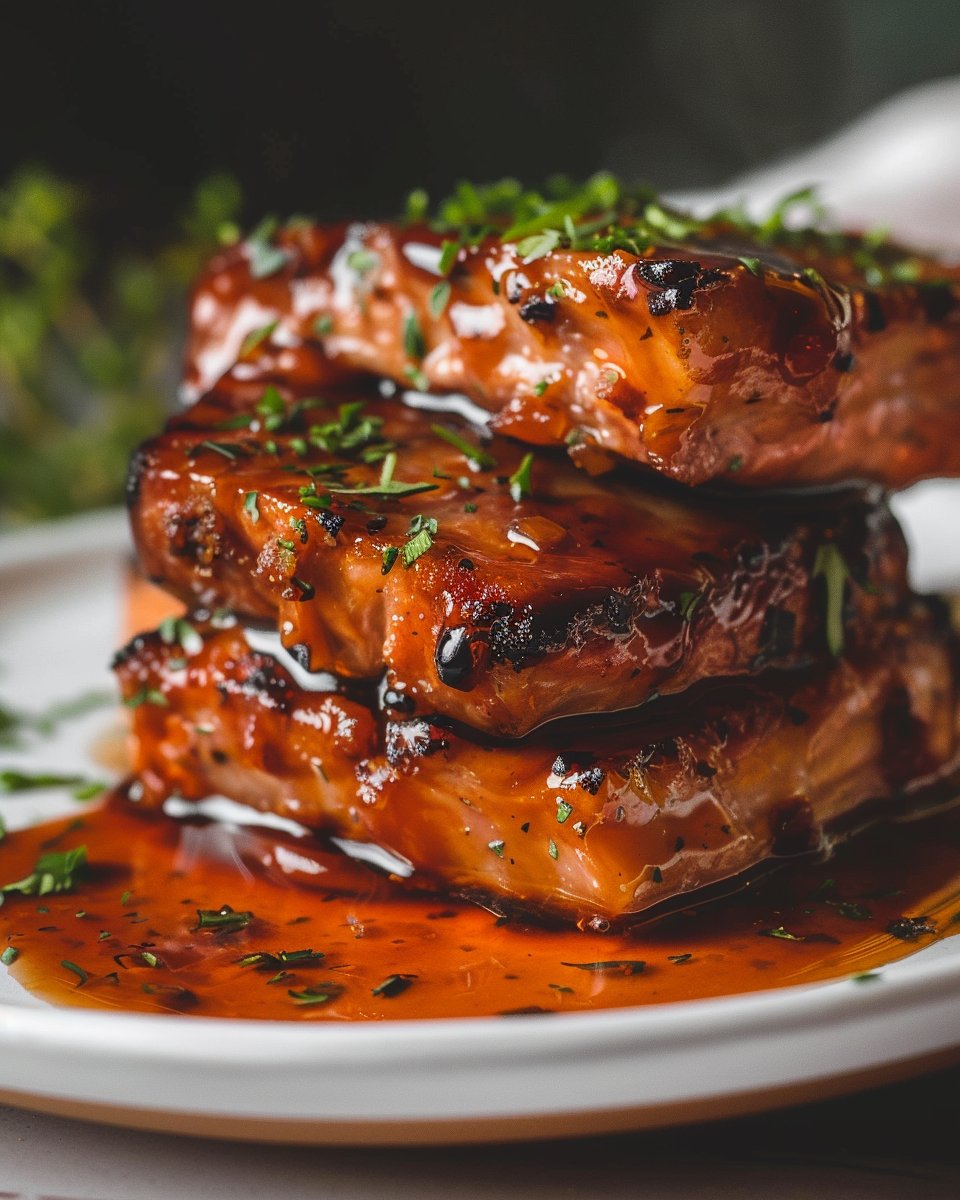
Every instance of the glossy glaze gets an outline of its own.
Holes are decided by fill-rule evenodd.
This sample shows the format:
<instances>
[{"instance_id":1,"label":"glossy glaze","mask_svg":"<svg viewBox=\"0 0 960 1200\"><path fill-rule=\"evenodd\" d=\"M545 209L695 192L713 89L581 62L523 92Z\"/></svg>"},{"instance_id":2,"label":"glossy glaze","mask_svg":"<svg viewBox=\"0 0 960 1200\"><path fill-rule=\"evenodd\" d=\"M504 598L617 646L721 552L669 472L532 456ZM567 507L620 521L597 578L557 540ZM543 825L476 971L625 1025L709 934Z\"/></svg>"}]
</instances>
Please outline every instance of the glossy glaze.
<instances>
[{"instance_id":1,"label":"glossy glaze","mask_svg":"<svg viewBox=\"0 0 960 1200\"><path fill-rule=\"evenodd\" d=\"M20 953L9 969L28 990L55 1004L110 1010L306 1021L413 1019L571 1011L651 1004L759 990L871 972L958 929L960 816L956 810L918 823L881 826L842 848L829 863L791 865L715 905L682 912L623 936L551 931L502 921L474 906L416 895L311 841L263 831L154 818L116 799L103 809L17 834L0 846L3 877L20 878L45 850L87 845L91 868L71 892L41 898L10 896L0 912L0 944ZM248 925L231 931L198 929L198 910L219 910L224 904L253 915ZM307 962L241 965L247 955L302 950L325 955ZM311 1005L295 998L309 989L330 999ZM884 987L882 972L851 986ZM407 978L405 991L396 983L374 993L396 975ZM592 970L570 964L622 963ZM85 980L62 963L71 962L89 977Z\"/></svg>"},{"instance_id":2,"label":"glossy glaze","mask_svg":"<svg viewBox=\"0 0 960 1200\"><path fill-rule=\"evenodd\" d=\"M156 807L173 794L192 801L217 793L319 830L380 845L409 863L429 886L477 899L503 912L532 912L603 929L753 870L773 857L806 852L883 811L908 812L918 794L957 769L957 706L952 644L920 606L884 647L858 663L850 658L805 679L729 685L633 716L619 727L609 716L590 722L558 722L524 741L498 746L437 721L378 713L346 693L303 690L273 657L250 649L242 629L195 626L179 645L154 634L136 638L120 656L117 674L134 719L134 795L144 807Z\"/></svg>"},{"instance_id":3,"label":"glossy glaze","mask_svg":"<svg viewBox=\"0 0 960 1200\"><path fill-rule=\"evenodd\" d=\"M132 525L143 571L192 607L224 607L280 630L283 642L309 669L369 681L386 674L385 693L406 716L442 714L494 735L518 736L555 717L631 708L658 694L674 694L703 679L752 674L769 667L794 668L827 658L825 581L815 575L821 546L834 544L853 576L845 586L845 646L862 650L881 642L906 594L905 546L890 512L877 497L838 496L744 505L717 496L692 498L683 489L655 487L626 469L597 480L558 453L538 452L531 465L529 494L517 498L510 482L524 458L524 447L505 437L484 438L464 420L350 392L299 402L272 394L275 413L267 430L255 404L239 421L223 395L208 397L135 455L130 483ZM309 432L334 421L345 402L365 402L354 423L371 422L368 443L335 452L319 448ZM334 490L377 487L383 463L363 464L364 454L383 455L386 444L397 454L393 480L423 484L428 491L395 499ZM437 522L432 546L407 569L400 558L384 574L386 548L402 549L418 512ZM475 448L479 462L437 435L437 427Z\"/></svg>"},{"instance_id":4,"label":"glossy glaze","mask_svg":"<svg viewBox=\"0 0 960 1200\"><path fill-rule=\"evenodd\" d=\"M960 331L957 272L930 261L914 264L921 283L867 286L850 253L828 254L822 242L775 252L746 244L733 229L717 226L705 246L652 246L641 259L623 250L607 254L558 249L534 261L521 260L516 244L491 237L459 253L442 313L433 298L442 236L423 227L380 224L320 227L298 222L277 233L277 269L254 279L248 246L240 244L215 257L194 292L185 391L193 399L219 383L243 402L269 381L314 390L359 372L390 377L404 385L465 394L492 414L495 429L536 445L566 445L595 469L614 456L626 457L688 484L718 479L735 486L805 485L868 478L893 486L960 471L960 444L951 434L960 420ZM423 338L409 338L411 314Z\"/></svg>"}]
</instances>

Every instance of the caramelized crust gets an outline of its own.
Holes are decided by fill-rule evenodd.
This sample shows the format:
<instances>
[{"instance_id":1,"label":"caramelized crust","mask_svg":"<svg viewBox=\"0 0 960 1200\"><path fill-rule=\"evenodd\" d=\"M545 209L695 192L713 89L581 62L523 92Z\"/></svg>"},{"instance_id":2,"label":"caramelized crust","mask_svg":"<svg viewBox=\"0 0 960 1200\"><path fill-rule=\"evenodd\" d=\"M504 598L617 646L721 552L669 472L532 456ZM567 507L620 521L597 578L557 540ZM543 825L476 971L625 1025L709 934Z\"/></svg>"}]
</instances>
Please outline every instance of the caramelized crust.
<instances>
[{"instance_id":1,"label":"caramelized crust","mask_svg":"<svg viewBox=\"0 0 960 1200\"><path fill-rule=\"evenodd\" d=\"M406 716L440 714L496 735L518 736L555 717L632 708L659 694L678 693L699 680L803 666L828 656L825 616L832 604L844 621L846 646L866 648L881 641L906 594L904 541L886 506L854 497L807 498L801 514L793 503L771 499L748 507L714 495L706 502L677 488L638 487L627 469L595 481L559 453L538 452L519 500L516 479L525 448L506 438L484 439L460 417L427 415L394 401L372 400L347 419L335 400L307 402L285 419L279 394L239 419L222 396L208 397L135 455L130 484L132 525L143 571L195 609L224 607L273 628L303 668L374 681L386 673L384 703ZM422 483L430 490L398 498L376 493L382 472L387 445L397 457L391 487ZM402 552L417 514L434 523L424 552L406 567ZM337 442L336 428L359 430L359 444L333 452L318 447ZM836 553L833 581L823 574L824 547ZM462 441L459 449L435 431Z\"/></svg>"},{"instance_id":2,"label":"caramelized crust","mask_svg":"<svg viewBox=\"0 0 960 1200\"><path fill-rule=\"evenodd\" d=\"M185 386L193 399L220 383L242 401L271 381L301 390L322 387L359 372L389 377L403 386L464 394L491 414L494 429L536 445L568 445L594 469L618 455L691 485L716 480L747 486L814 485L846 480L872 480L897 488L921 478L960 473L960 440L951 435L960 421L960 273L931 262L916 265L916 282L868 286L849 249L828 255L822 242L781 252L733 242L734 231L719 229L705 245L654 246L640 258L622 249L608 254L557 249L531 261L521 258L516 245L491 236L472 249L462 248L449 277L449 296L437 295L440 236L425 228L383 224L319 227L300 223L279 232L267 271L243 243L215 257L195 290Z\"/></svg>"},{"instance_id":3,"label":"caramelized crust","mask_svg":"<svg viewBox=\"0 0 960 1200\"><path fill-rule=\"evenodd\" d=\"M884 650L858 663L847 659L803 682L782 680L721 689L643 723L560 724L522 743L496 747L424 719L388 720L342 694L304 691L272 657L251 650L241 629L198 627L185 649L153 634L137 638L118 658L119 683L133 711L138 801L154 808L174 793L192 801L217 793L336 835L376 843L413 864L416 880L508 909L516 907L603 929L665 902L698 894L776 857L822 849L831 833L886 811L906 811L912 794L953 770L957 753L956 692L952 647L920 609Z\"/></svg>"}]
</instances>

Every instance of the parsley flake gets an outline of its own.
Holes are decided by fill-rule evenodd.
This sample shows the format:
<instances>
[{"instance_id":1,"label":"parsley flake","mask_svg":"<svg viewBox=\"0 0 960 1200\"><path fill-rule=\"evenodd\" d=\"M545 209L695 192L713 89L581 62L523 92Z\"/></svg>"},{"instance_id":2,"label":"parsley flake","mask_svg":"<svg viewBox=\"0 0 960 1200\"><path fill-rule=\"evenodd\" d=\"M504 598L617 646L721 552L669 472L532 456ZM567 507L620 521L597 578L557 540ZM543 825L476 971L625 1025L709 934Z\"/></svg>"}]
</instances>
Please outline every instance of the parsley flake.
<instances>
[{"instance_id":1,"label":"parsley flake","mask_svg":"<svg viewBox=\"0 0 960 1200\"><path fill-rule=\"evenodd\" d=\"M532 452L525 455L514 474L509 479L510 494L515 503L518 503L532 494L532 469L534 456Z\"/></svg>"}]
</instances>

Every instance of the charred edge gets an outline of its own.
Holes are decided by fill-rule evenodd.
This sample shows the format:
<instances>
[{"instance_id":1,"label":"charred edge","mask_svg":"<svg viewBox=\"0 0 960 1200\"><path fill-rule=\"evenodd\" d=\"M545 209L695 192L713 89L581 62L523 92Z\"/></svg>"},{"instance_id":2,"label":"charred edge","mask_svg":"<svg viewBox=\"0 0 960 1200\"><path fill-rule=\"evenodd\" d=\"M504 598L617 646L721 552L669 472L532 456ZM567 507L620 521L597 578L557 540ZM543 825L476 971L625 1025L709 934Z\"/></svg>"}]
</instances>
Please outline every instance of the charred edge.
<instances>
[{"instance_id":1,"label":"charred edge","mask_svg":"<svg viewBox=\"0 0 960 1200\"><path fill-rule=\"evenodd\" d=\"M345 520L343 516L332 512L328 510L320 510L317 514L317 519L326 532L332 537L336 537L343 525Z\"/></svg>"},{"instance_id":2,"label":"charred edge","mask_svg":"<svg viewBox=\"0 0 960 1200\"><path fill-rule=\"evenodd\" d=\"M125 498L128 509L132 509L139 501L143 477L150 464L150 456L146 448L141 446L136 449L130 457L125 483Z\"/></svg>"},{"instance_id":3,"label":"charred edge","mask_svg":"<svg viewBox=\"0 0 960 1200\"><path fill-rule=\"evenodd\" d=\"M519 312L521 319L528 323L535 323L543 321L552 322L556 316L557 306L555 301L548 297L536 294L521 305Z\"/></svg>"},{"instance_id":4,"label":"charred edge","mask_svg":"<svg viewBox=\"0 0 960 1200\"><path fill-rule=\"evenodd\" d=\"M691 260L658 260L637 263L635 268L638 275L645 283L657 289L646 297L650 316L662 316L672 311L687 310L692 306L695 291L725 279L724 273L714 269L703 270L699 262Z\"/></svg>"}]
</instances>

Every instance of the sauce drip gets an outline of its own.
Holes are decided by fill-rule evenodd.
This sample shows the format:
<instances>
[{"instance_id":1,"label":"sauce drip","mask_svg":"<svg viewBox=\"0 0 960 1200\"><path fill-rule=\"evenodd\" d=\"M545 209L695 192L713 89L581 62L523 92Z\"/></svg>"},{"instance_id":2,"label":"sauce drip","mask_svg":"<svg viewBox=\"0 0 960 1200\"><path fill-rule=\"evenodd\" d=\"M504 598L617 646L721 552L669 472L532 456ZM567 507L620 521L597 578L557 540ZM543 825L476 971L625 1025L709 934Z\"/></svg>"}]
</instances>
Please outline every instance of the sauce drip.
<instances>
[{"instance_id":1,"label":"sauce drip","mask_svg":"<svg viewBox=\"0 0 960 1200\"><path fill-rule=\"evenodd\" d=\"M376 1020L499 1015L622 1007L746 992L868 973L960 928L960 808L904 824L879 826L840 848L829 862L795 862L708 906L679 912L619 936L534 928L504 921L473 905L421 894L327 849L320 842L265 829L144 815L118 795L83 815L18 832L0 847L3 881L23 878L42 854L86 845L90 865L71 891L39 897L10 894L0 913L0 945L18 951L9 969L27 990L57 1005L213 1016L292 1020ZM202 927L197 912L219 913L226 907L249 916Z\"/></svg>"}]
</instances>

